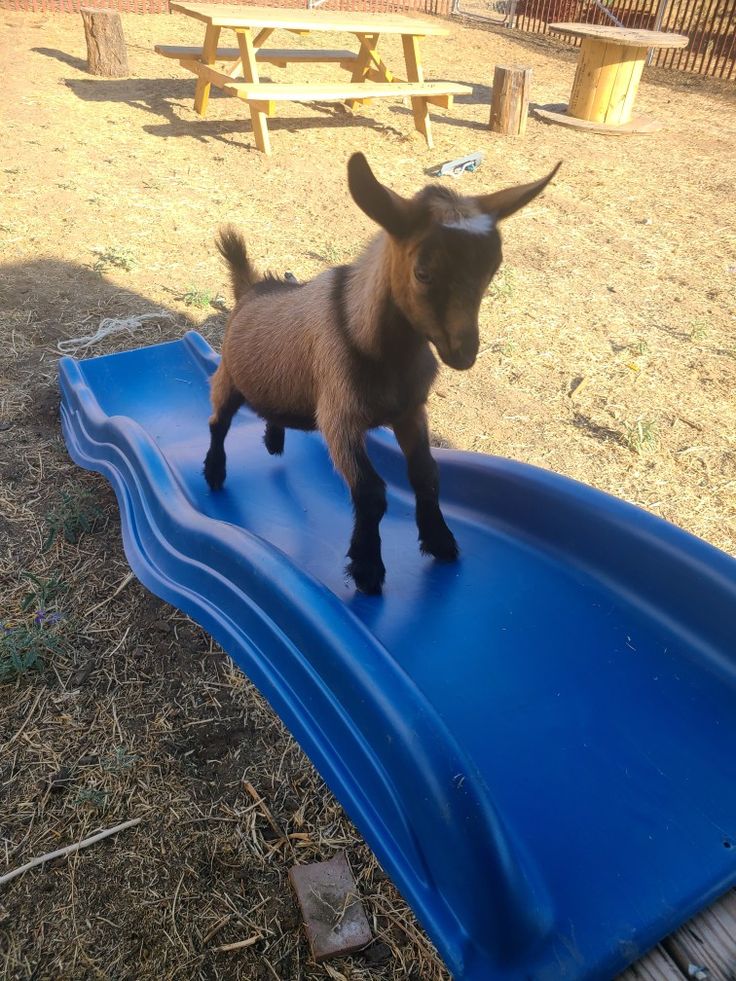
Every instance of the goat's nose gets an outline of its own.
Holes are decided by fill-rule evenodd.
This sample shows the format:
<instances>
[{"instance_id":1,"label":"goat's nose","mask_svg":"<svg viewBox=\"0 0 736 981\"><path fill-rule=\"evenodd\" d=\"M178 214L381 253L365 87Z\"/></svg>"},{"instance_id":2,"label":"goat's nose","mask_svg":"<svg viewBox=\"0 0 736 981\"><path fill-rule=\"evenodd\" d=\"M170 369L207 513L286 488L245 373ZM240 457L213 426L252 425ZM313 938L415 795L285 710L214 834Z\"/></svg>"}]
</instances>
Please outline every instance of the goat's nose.
<instances>
[{"instance_id":1,"label":"goat's nose","mask_svg":"<svg viewBox=\"0 0 736 981\"><path fill-rule=\"evenodd\" d=\"M479 339L477 333L473 332L468 332L461 337L457 343L453 345L453 352L460 361L467 362L469 366L473 364L476 358L479 346Z\"/></svg>"},{"instance_id":2,"label":"goat's nose","mask_svg":"<svg viewBox=\"0 0 736 981\"><path fill-rule=\"evenodd\" d=\"M446 362L452 367L458 370L466 370L474 365L477 355L479 342L477 337L469 337L465 336L450 345L449 357L445 358Z\"/></svg>"}]
</instances>

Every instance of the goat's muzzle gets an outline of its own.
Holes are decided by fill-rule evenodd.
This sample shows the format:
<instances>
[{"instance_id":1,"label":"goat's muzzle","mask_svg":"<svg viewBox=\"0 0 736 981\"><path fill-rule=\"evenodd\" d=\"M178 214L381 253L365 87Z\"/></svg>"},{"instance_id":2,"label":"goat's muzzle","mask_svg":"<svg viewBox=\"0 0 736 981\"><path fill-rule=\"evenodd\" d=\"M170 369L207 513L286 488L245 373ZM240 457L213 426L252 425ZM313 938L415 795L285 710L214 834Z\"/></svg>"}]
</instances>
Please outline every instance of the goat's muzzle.
<instances>
[{"instance_id":1,"label":"goat's muzzle","mask_svg":"<svg viewBox=\"0 0 736 981\"><path fill-rule=\"evenodd\" d=\"M468 370L475 364L479 347L479 339L476 331L465 335L459 342L438 346L438 352L443 362L455 370Z\"/></svg>"}]
</instances>

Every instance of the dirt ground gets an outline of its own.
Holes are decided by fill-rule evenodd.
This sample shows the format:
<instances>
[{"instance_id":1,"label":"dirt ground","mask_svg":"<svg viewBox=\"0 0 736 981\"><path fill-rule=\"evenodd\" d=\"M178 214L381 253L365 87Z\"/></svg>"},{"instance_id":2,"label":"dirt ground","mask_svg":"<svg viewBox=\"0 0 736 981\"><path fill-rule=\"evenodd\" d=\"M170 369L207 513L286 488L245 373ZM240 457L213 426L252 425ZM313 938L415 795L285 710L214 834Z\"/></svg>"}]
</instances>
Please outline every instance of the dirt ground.
<instances>
[{"instance_id":1,"label":"dirt ground","mask_svg":"<svg viewBox=\"0 0 736 981\"><path fill-rule=\"evenodd\" d=\"M447 975L406 907L314 771L253 687L198 627L131 580L121 547L117 507L103 479L80 472L68 459L58 430L57 340L94 333L103 318L168 313L89 348L97 354L179 335L195 325L217 346L222 334L226 279L212 243L217 224L230 220L245 228L254 257L302 279L355 255L372 232L347 195L344 164L353 150L364 150L380 177L405 195L416 191L432 165L482 148L486 162L455 185L470 194L532 179L565 162L552 187L505 228L505 264L482 307L482 356L466 375L444 371L429 405L436 443L509 456L559 471L634 502L736 554L736 197L734 193L735 89L687 76L650 72L640 91L640 108L665 124L660 134L618 140L530 122L525 139L504 139L486 130L493 64L515 62L534 67L533 101L561 102L570 90L574 55L546 42L520 40L456 23L449 38L426 39L427 77L470 83L474 94L434 117L435 149L425 148L404 105L376 103L352 117L334 107L285 105L271 122L273 157L256 152L244 106L214 92L206 120L193 114L193 77L152 53L153 43L198 43L202 32L182 17L123 17L132 73L130 80L92 79L85 74L83 32L77 16L0 13L0 57L5 87L0 116L0 691L0 865L5 869L136 816L142 824L66 860L26 874L0 891L0 974L3 979L303 979L437 981ZM286 876L292 862L325 858L346 847L377 939L362 955L321 966L311 964ZM283 832L300 836L283 843L243 785L252 783ZM387 39L384 58L400 67L399 47ZM288 69L328 79L334 69ZM252 938L253 944L229 952L217 948Z\"/></svg>"}]
</instances>

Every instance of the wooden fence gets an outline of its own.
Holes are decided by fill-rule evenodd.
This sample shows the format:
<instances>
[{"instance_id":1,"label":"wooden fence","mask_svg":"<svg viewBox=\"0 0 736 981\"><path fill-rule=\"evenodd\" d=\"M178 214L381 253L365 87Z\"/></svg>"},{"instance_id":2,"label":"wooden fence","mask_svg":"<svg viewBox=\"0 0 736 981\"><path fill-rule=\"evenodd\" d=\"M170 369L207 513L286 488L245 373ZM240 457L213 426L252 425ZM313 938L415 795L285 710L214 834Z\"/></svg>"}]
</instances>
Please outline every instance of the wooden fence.
<instances>
[{"instance_id":1,"label":"wooden fence","mask_svg":"<svg viewBox=\"0 0 736 981\"><path fill-rule=\"evenodd\" d=\"M660 50L653 53L652 64L727 80L736 79L736 0L609 0L606 10L623 26L663 30L688 35L691 44L685 49ZM448 16L452 13L464 13L520 32L545 33L550 23L576 21L605 24L614 22L604 9L602 0L325 0L330 8L359 11L396 12L402 11ZM163 13L168 11L168 0L0 0L0 9L46 12L57 11L77 11L80 6L90 5L137 13ZM263 4L288 7L304 7L306 0L259 0ZM223 2L248 2L248 0L219 0Z\"/></svg>"}]
</instances>

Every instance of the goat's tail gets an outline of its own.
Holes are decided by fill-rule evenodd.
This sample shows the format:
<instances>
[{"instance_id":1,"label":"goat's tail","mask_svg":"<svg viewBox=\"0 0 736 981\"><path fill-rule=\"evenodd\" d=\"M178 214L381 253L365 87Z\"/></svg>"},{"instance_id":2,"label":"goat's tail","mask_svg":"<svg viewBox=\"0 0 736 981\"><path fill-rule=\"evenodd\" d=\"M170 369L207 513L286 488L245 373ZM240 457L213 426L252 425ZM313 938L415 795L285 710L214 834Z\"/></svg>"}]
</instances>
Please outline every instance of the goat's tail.
<instances>
[{"instance_id":1,"label":"goat's tail","mask_svg":"<svg viewBox=\"0 0 736 981\"><path fill-rule=\"evenodd\" d=\"M216 246L228 265L233 291L237 302L258 280L258 277L248 258L245 241L241 233L231 225L226 225L220 229L216 238Z\"/></svg>"}]
</instances>

